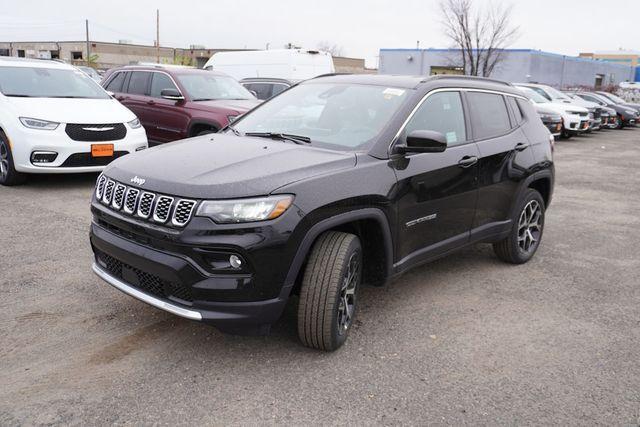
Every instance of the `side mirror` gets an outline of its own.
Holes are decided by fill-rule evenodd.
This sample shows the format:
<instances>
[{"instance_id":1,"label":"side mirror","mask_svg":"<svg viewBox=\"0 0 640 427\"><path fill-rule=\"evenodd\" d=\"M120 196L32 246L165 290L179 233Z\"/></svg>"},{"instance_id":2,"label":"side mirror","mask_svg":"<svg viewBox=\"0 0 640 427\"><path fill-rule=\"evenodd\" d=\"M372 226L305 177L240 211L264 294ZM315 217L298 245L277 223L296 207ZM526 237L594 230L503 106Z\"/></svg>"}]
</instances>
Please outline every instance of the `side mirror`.
<instances>
[{"instance_id":1,"label":"side mirror","mask_svg":"<svg viewBox=\"0 0 640 427\"><path fill-rule=\"evenodd\" d=\"M185 99L179 91L175 89L163 89L161 92L161 96L162 98L171 100L180 101Z\"/></svg>"},{"instance_id":2,"label":"side mirror","mask_svg":"<svg viewBox=\"0 0 640 427\"><path fill-rule=\"evenodd\" d=\"M445 135L439 132L424 130L413 130L406 138L406 144L398 145L396 146L396 150L401 153L437 153L444 152L447 147L447 139Z\"/></svg>"}]
</instances>

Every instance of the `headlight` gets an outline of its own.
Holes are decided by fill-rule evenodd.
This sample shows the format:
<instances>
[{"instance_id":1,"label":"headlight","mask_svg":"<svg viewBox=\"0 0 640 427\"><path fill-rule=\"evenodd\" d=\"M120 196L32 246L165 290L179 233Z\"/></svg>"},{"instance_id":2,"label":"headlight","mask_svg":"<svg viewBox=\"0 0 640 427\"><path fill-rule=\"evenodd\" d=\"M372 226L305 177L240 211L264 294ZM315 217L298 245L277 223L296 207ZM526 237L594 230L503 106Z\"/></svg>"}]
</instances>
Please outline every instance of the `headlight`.
<instances>
[{"instance_id":1,"label":"headlight","mask_svg":"<svg viewBox=\"0 0 640 427\"><path fill-rule=\"evenodd\" d=\"M219 223L236 223L260 221L274 219L280 216L289 208L293 201L293 195L280 195L260 198L229 200L217 200L205 201L201 203L197 211L196 216L208 217Z\"/></svg>"},{"instance_id":2,"label":"headlight","mask_svg":"<svg viewBox=\"0 0 640 427\"><path fill-rule=\"evenodd\" d=\"M128 121L128 125L133 129L136 129L141 127L141 123L139 119L136 117L135 119L129 122Z\"/></svg>"},{"instance_id":3,"label":"headlight","mask_svg":"<svg viewBox=\"0 0 640 427\"><path fill-rule=\"evenodd\" d=\"M625 113L631 115L636 115L637 113L637 111L633 110L625 110Z\"/></svg>"},{"instance_id":4,"label":"headlight","mask_svg":"<svg viewBox=\"0 0 640 427\"><path fill-rule=\"evenodd\" d=\"M33 129L48 130L54 130L58 127L59 123L49 121L30 118L20 117L20 121L25 127Z\"/></svg>"}]
</instances>

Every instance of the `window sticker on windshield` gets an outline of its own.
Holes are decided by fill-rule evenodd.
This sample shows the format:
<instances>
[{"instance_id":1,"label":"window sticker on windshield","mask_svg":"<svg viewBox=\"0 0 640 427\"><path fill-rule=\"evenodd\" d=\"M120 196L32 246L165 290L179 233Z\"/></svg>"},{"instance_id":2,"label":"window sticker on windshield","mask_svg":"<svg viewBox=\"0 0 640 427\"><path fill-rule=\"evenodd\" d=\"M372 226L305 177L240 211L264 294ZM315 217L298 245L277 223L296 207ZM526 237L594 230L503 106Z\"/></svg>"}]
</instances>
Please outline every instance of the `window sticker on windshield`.
<instances>
[{"instance_id":1,"label":"window sticker on windshield","mask_svg":"<svg viewBox=\"0 0 640 427\"><path fill-rule=\"evenodd\" d=\"M456 132L452 131L453 132L447 132L446 135L447 143L456 143L457 141L457 136Z\"/></svg>"},{"instance_id":2,"label":"window sticker on windshield","mask_svg":"<svg viewBox=\"0 0 640 427\"><path fill-rule=\"evenodd\" d=\"M402 96L405 92L406 91L402 89L392 88L386 88L383 92L383 94L390 97L391 96Z\"/></svg>"},{"instance_id":3,"label":"window sticker on windshield","mask_svg":"<svg viewBox=\"0 0 640 427\"><path fill-rule=\"evenodd\" d=\"M446 111L451 109L451 105L449 103L445 103L443 106L443 109Z\"/></svg>"}]
</instances>

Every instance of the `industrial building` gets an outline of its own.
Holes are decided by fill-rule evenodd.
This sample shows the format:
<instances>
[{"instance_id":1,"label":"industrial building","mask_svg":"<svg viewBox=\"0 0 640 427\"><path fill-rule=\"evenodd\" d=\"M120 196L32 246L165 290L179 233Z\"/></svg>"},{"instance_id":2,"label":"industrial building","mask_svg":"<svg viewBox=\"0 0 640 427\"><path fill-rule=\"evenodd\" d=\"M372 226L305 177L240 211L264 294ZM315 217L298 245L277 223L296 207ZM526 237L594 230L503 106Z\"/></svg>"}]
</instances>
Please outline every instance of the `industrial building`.
<instances>
[{"instance_id":1,"label":"industrial building","mask_svg":"<svg viewBox=\"0 0 640 427\"><path fill-rule=\"evenodd\" d=\"M106 69L138 62L155 62L159 59L159 63L191 65L201 68L213 54L223 51L235 51L248 49L208 49L202 46L193 46L186 48L157 47L153 46L132 44L126 41L122 41L118 43L108 42L88 41L90 55L87 55L87 41L43 41L41 42L0 42L0 56L6 56L51 59L60 59L76 65L86 65L89 57L93 66L100 69ZM365 60L360 58L334 57L334 65L337 72L353 73L363 73L376 72L365 68Z\"/></svg>"},{"instance_id":2,"label":"industrial building","mask_svg":"<svg viewBox=\"0 0 640 427\"><path fill-rule=\"evenodd\" d=\"M546 84L561 88L577 87L600 88L618 84L623 81L636 81L636 67L630 64L623 64L588 58L568 56L529 49L509 49L503 51L503 58L490 77L511 82L525 82ZM379 74L390 74L431 75L440 74L462 74L460 49L432 49L380 49Z\"/></svg>"}]
</instances>

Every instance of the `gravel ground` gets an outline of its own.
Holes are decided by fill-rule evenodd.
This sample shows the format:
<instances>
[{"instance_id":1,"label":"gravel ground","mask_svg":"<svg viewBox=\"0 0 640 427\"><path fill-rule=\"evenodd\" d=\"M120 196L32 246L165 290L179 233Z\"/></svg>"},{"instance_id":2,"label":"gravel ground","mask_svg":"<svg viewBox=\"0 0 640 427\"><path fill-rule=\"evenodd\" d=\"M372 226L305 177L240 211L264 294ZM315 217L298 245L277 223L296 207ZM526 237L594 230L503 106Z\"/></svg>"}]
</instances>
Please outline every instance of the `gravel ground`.
<instances>
[{"instance_id":1,"label":"gravel ground","mask_svg":"<svg viewBox=\"0 0 640 427\"><path fill-rule=\"evenodd\" d=\"M170 315L131 298L105 284L90 272L91 253L88 241L89 199L95 176L37 177L20 188L0 188L0 287L5 295L0 302L0 425L37 424L322 424L581 424L638 425L640 421L640 221L640 129L603 132L558 143L556 151L557 182L542 245L536 257L524 266L509 266L498 261L487 244L477 246L408 273L385 288L363 288L358 320L345 347L329 355L304 348L297 342L294 302L268 337L225 336L213 328Z\"/></svg>"}]
</instances>

